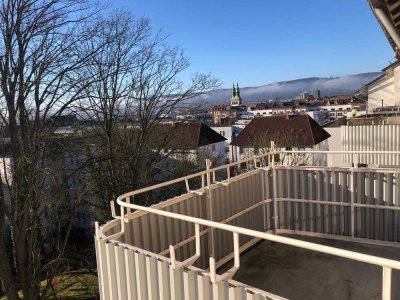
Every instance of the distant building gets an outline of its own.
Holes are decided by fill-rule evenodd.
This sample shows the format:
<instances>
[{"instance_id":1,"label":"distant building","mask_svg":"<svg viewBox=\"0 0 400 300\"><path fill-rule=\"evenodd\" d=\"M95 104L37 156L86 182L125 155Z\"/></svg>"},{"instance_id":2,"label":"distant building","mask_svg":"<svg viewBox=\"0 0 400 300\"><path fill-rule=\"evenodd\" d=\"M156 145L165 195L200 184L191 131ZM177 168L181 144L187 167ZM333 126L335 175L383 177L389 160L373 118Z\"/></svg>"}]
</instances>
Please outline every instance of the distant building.
<instances>
[{"instance_id":1,"label":"distant building","mask_svg":"<svg viewBox=\"0 0 400 300\"><path fill-rule=\"evenodd\" d=\"M232 161L232 152L229 145L236 136L244 129L245 125L239 125L226 126L212 127L211 128L225 138L226 138L226 148L225 150L230 161Z\"/></svg>"},{"instance_id":2,"label":"distant building","mask_svg":"<svg viewBox=\"0 0 400 300\"><path fill-rule=\"evenodd\" d=\"M238 118L248 118L252 116L248 113L246 109L246 105L242 105L242 99L240 95L240 89L237 82L236 87L233 83L232 92L232 96L230 100L230 105L225 104L221 104L213 106L211 110L212 118L212 122L214 126L229 126L233 124Z\"/></svg>"},{"instance_id":3,"label":"distant building","mask_svg":"<svg viewBox=\"0 0 400 300\"><path fill-rule=\"evenodd\" d=\"M281 116L261 117L255 118L233 140L231 144L234 148L232 150L234 162L235 161L257 154L258 152L269 148L271 141L274 141L277 148L285 149L290 148L305 150L317 150L320 143L330 137L329 133L324 130L319 124L307 115L279 115Z\"/></svg>"},{"instance_id":4,"label":"distant building","mask_svg":"<svg viewBox=\"0 0 400 300\"><path fill-rule=\"evenodd\" d=\"M225 104L221 104L223 105L217 105L213 106L211 110L213 122L214 125L220 126L224 126L231 125L236 117L236 110L232 110L231 107Z\"/></svg>"},{"instance_id":5,"label":"distant building","mask_svg":"<svg viewBox=\"0 0 400 300\"><path fill-rule=\"evenodd\" d=\"M242 106L242 100L240 94L240 90L238 84L238 82L236 87L235 89L234 83L232 89L231 107L238 107Z\"/></svg>"},{"instance_id":6,"label":"distant building","mask_svg":"<svg viewBox=\"0 0 400 300\"><path fill-rule=\"evenodd\" d=\"M301 92L299 96L300 100L309 100L309 93L307 92Z\"/></svg>"},{"instance_id":7,"label":"distant building","mask_svg":"<svg viewBox=\"0 0 400 300\"><path fill-rule=\"evenodd\" d=\"M321 99L321 91L318 89L314 89L312 92L312 96L313 96L315 100Z\"/></svg>"},{"instance_id":8,"label":"distant building","mask_svg":"<svg viewBox=\"0 0 400 300\"><path fill-rule=\"evenodd\" d=\"M199 162L207 159L211 159L217 164L222 164L226 162L226 138L202 122L195 121L187 122L172 124L160 124L156 129L158 133L158 138L167 140L164 146L166 153L169 153L171 158L179 160L195 161Z\"/></svg>"},{"instance_id":9,"label":"distant building","mask_svg":"<svg viewBox=\"0 0 400 300\"><path fill-rule=\"evenodd\" d=\"M361 89L367 89L368 105L368 113L381 112L400 112L400 62L398 61L388 66L382 70L384 73L372 81L368 83Z\"/></svg>"}]
</instances>

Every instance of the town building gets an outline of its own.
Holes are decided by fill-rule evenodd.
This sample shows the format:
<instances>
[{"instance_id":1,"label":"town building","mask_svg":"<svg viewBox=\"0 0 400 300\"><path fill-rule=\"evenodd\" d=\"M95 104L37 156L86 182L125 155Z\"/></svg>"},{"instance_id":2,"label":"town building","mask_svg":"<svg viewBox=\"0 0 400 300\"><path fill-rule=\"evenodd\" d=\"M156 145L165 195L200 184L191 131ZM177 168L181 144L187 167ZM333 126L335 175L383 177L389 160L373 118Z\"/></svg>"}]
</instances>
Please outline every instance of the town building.
<instances>
[{"instance_id":1,"label":"town building","mask_svg":"<svg viewBox=\"0 0 400 300\"><path fill-rule=\"evenodd\" d=\"M244 124L233 124L235 125L227 126L211 127L211 128L225 138L226 138L226 148L227 158L230 162L231 161L233 160L230 144L235 137L244 129L247 124L243 125Z\"/></svg>"},{"instance_id":2,"label":"town building","mask_svg":"<svg viewBox=\"0 0 400 300\"><path fill-rule=\"evenodd\" d=\"M368 109L368 113L383 112L391 113L390 112L400 113L400 62L396 60L396 62L389 65L382 70L383 74L367 84L363 88L367 89Z\"/></svg>"},{"instance_id":3,"label":"town building","mask_svg":"<svg viewBox=\"0 0 400 300\"><path fill-rule=\"evenodd\" d=\"M212 118L214 126L227 126L232 125L237 117L241 115L246 113L246 107L242 103L242 99L240 95L240 89L237 82L236 88L233 83L232 92L232 96L230 100L230 105L222 104L218 105L214 105L211 110Z\"/></svg>"},{"instance_id":4,"label":"town building","mask_svg":"<svg viewBox=\"0 0 400 300\"><path fill-rule=\"evenodd\" d=\"M196 163L201 163L208 159L212 160L216 164L220 164L225 163L227 158L226 151L227 144L226 142L226 138L202 122L194 121L186 122L170 124L160 124L156 129L158 139L163 139L167 140L164 146L165 154L168 154L173 159L190 161Z\"/></svg>"},{"instance_id":5,"label":"town building","mask_svg":"<svg viewBox=\"0 0 400 300\"><path fill-rule=\"evenodd\" d=\"M302 100L309 100L309 96L310 96L308 92L301 92L299 96L299 99Z\"/></svg>"},{"instance_id":6,"label":"town building","mask_svg":"<svg viewBox=\"0 0 400 300\"><path fill-rule=\"evenodd\" d=\"M237 111L232 109L229 105L224 104L220 104L218 105L214 105L211 110L213 124L219 126L226 126L234 123L234 121L237 115Z\"/></svg>"},{"instance_id":7,"label":"town building","mask_svg":"<svg viewBox=\"0 0 400 300\"><path fill-rule=\"evenodd\" d=\"M321 91L319 89L315 89L312 91L312 95L315 100L319 100L321 97Z\"/></svg>"},{"instance_id":8,"label":"town building","mask_svg":"<svg viewBox=\"0 0 400 300\"><path fill-rule=\"evenodd\" d=\"M376 112L395 113L400 112L400 66L399 62L400 54L399 50L400 48L400 18L398 1L386 0L370 0L368 1L375 16L378 22L381 26L389 42L393 49L394 53L395 62L389 65L382 70L383 74L363 87L363 88L367 90L368 102L368 114Z\"/></svg>"},{"instance_id":9,"label":"town building","mask_svg":"<svg viewBox=\"0 0 400 300\"><path fill-rule=\"evenodd\" d=\"M254 118L239 134L231 143L232 149L232 157L233 161L237 161L246 158L265 152L269 149L272 141L278 149L299 149L306 150L319 149L317 145L331 136L315 121L307 115L287 115Z\"/></svg>"},{"instance_id":10,"label":"town building","mask_svg":"<svg viewBox=\"0 0 400 300\"><path fill-rule=\"evenodd\" d=\"M232 107L238 107L242 106L242 100L240 94L240 89L237 82L236 89L233 83L232 91L231 106Z\"/></svg>"}]
</instances>

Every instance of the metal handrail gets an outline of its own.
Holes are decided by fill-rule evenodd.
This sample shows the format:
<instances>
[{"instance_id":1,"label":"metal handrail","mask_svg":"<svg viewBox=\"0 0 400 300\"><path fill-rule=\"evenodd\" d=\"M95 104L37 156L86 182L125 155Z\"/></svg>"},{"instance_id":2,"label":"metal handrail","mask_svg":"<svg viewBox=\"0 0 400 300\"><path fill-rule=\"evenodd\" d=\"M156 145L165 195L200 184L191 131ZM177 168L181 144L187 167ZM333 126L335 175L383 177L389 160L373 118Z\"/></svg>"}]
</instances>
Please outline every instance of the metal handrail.
<instances>
[{"instance_id":1,"label":"metal handrail","mask_svg":"<svg viewBox=\"0 0 400 300\"><path fill-rule=\"evenodd\" d=\"M400 270L400 262L393 260L323 245L303 241L291 238L279 236L273 234L230 225L208 220L170 212L150 207L146 207L130 203L134 196L146 192L178 183L185 182L188 193L192 193L203 194L206 188L215 183L227 185L230 181L230 168L253 160L255 169L257 169L257 160L268 158L268 163L275 169L275 164L274 155L284 153L293 154L297 153L310 154L353 154L357 155L364 154L400 154L400 151L327 151L319 150L315 151L293 150L282 150L276 151L272 143L271 151L265 154L245 159L232 163L211 169L209 164L206 170L190 175L123 194L117 198L117 202L120 206L120 217L115 212L114 201L111 205L113 218L121 220L121 231L105 237L104 231L112 224L108 223L101 228L98 236L110 240L120 237L125 232L125 226L132 209L163 216L195 224L196 254L180 263L176 263L174 246L170 245L170 250L171 262L174 268L186 267L194 263L200 256L200 235L199 226L202 225L215 229L219 229L232 232L233 236L234 250L234 266L222 275L216 275L215 259L210 256L210 279L214 283L224 280L230 279L240 267L240 258L239 235L241 234L261 239L272 241L336 256L355 260L375 265L382 267L383 272L382 279L382 299L390 299L391 275L392 269ZM198 190L190 190L188 181L199 176L202 180L201 188ZM224 182L216 182L215 177L215 172L226 169L228 179ZM349 169L355 171L355 167ZM205 177L207 180L207 187L205 181ZM263 169L270 169L269 166Z\"/></svg>"},{"instance_id":2,"label":"metal handrail","mask_svg":"<svg viewBox=\"0 0 400 300\"><path fill-rule=\"evenodd\" d=\"M300 150L277 150L272 146L272 150L264 154L250 157L250 158L243 159L238 161L202 171L189 175L154 185L133 191L124 194L118 197L118 199L124 199L129 197L133 197L140 194L164 187L175 184L187 181L188 180L214 173L217 171L230 169L228 168L236 166L252 161L268 158L276 154L293 154L297 153L302 154L355 154L355 155L360 154L393 154L400 155L400 151L336 151L314 150L310 151ZM230 174L228 171L228 177ZM194 192L191 189L190 192Z\"/></svg>"},{"instance_id":3,"label":"metal handrail","mask_svg":"<svg viewBox=\"0 0 400 300\"><path fill-rule=\"evenodd\" d=\"M390 299L390 290L391 270L394 269L400 270L400 261L393 260L361 253L356 252L319 244L308 242L287 237L279 236L268 233L231 225L189 216L170 212L149 207L146 207L134 204L128 204L121 200L117 200L117 203L122 207L140 210L158 215L209 227L228 231L237 234L237 238L234 238L234 245L235 249L239 249L239 242L238 235L240 234L293 246L309 250L317 251L323 253L358 261L379 266L383 268L383 276L382 283L383 295L389 295L381 298L383 299ZM240 251L235 251L235 266L226 273L220 276L215 274L215 266L210 268L211 279L215 282L231 278L240 265L238 262L240 258L238 252ZM213 258L210 258L211 265L212 263Z\"/></svg>"}]
</instances>

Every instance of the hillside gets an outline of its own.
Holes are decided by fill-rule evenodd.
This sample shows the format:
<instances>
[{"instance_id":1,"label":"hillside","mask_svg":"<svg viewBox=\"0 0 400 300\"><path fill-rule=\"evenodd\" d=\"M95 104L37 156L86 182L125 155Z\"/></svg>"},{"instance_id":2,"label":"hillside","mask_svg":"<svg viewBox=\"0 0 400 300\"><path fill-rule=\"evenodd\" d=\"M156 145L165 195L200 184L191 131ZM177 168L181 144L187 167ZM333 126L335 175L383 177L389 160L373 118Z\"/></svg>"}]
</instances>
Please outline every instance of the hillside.
<instances>
[{"instance_id":1,"label":"hillside","mask_svg":"<svg viewBox=\"0 0 400 300\"><path fill-rule=\"evenodd\" d=\"M286 99L296 97L300 92L307 91L311 91L314 89L320 89L322 96L326 96L351 94L367 83L374 79L382 73L379 72L361 73L360 74L326 78L316 77L306 78L281 82L277 82L265 85L253 87L241 87L241 95L244 103L259 101L264 101L275 98L282 99ZM205 95L198 97L195 101L205 102L209 104L224 103L224 102L228 103L231 96L231 89L217 89L219 90L214 90Z\"/></svg>"}]
</instances>

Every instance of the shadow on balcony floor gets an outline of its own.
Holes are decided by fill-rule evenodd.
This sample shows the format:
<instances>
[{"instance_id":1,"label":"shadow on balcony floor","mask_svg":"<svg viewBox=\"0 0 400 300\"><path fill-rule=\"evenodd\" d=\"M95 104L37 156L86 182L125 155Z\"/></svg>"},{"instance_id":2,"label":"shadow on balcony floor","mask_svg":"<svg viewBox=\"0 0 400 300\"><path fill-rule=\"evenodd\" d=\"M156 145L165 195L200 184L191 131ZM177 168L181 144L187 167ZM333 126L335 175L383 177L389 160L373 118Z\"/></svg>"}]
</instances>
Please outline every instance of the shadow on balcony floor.
<instances>
[{"instance_id":1,"label":"shadow on balcony floor","mask_svg":"<svg viewBox=\"0 0 400 300\"><path fill-rule=\"evenodd\" d=\"M380 267L333 256L271 242L266 241L259 244L241 256L241 267L233 279L257 288L294 300L312 299L335 300L350 299L354 300L381 299L382 271ZM393 259L400 260L400 248L386 247L324 239L295 236L291 236L299 239L372 255ZM393 270L392 283L392 299L400 299L400 271ZM219 269L220 274L224 271ZM231 267L227 266L223 269Z\"/></svg>"}]
</instances>

